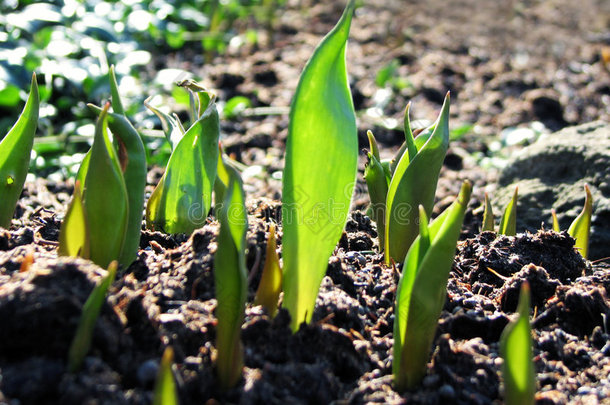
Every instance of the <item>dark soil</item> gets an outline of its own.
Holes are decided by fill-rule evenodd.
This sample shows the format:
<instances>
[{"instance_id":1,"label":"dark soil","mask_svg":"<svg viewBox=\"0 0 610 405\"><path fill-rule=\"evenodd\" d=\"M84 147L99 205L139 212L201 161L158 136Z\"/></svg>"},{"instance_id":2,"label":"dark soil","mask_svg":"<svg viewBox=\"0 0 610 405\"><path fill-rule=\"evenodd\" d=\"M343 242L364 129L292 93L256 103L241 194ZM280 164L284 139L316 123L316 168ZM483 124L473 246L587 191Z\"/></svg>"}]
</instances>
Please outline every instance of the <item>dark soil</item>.
<instances>
[{"instance_id":1,"label":"dark soil","mask_svg":"<svg viewBox=\"0 0 610 405\"><path fill-rule=\"evenodd\" d=\"M400 269L383 266L375 225L363 212L369 200L361 177L345 232L329 262L312 323L291 334L288 313L282 310L273 320L260 307L248 304L242 335L245 358L244 377L236 388L221 393L214 373L216 306L213 275L218 224L214 218L191 235L170 235L143 231L138 259L119 273L96 325L92 347L81 371L73 375L66 371L66 356L85 300L104 271L84 260L57 257L58 229L72 190L71 183L53 183L40 179L27 183L10 230L0 230L0 404L150 404L158 365L165 346L175 350L175 372L181 404L241 403L245 404L340 403L500 404L502 396L498 339L514 313L521 281L527 279L532 287L534 350L539 404L610 404L610 266L583 261L568 234L546 231L509 237L479 232L482 189L494 177L474 165L472 153L488 153L485 138L507 127L540 120L550 129L594 119L610 119L610 73L600 57L610 25L604 0L503 2L463 1L449 7L443 1L421 2L390 0L361 8L354 20L348 54L355 103L361 112L360 132L373 128L388 157L397 148L403 133L363 111L376 107L374 78L379 68L397 58L399 75L409 78L411 86L394 92L383 108L385 115L399 120L407 100L413 100L415 119L435 119L445 90L453 92L452 121L477 124L477 131L452 144L439 184L436 213L451 203L463 179L470 179L476 186L449 281L446 299L424 381L419 389L401 395L392 390L391 371L395 291ZM224 100L239 93L251 97L255 106L287 107L302 67L313 47L339 17L342 2L302 2L281 14L271 43L235 51L204 66L201 72ZM270 222L280 222L281 174L287 115L254 116L223 123L223 142L231 156L251 167L244 174L249 210L248 256L250 304L260 276ZM198 59L186 50L161 62L155 67L174 66L195 70ZM159 179L159 168L149 174L150 188ZM32 265L22 263L33 256Z\"/></svg>"}]
</instances>

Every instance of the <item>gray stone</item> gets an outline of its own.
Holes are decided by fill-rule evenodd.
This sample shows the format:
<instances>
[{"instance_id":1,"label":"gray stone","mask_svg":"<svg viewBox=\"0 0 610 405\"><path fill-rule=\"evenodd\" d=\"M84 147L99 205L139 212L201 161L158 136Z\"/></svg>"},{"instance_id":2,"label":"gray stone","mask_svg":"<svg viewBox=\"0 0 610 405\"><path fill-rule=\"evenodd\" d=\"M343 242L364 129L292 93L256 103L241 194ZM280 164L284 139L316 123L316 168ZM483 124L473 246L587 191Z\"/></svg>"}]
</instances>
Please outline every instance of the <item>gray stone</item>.
<instances>
[{"instance_id":1,"label":"gray stone","mask_svg":"<svg viewBox=\"0 0 610 405\"><path fill-rule=\"evenodd\" d=\"M585 183L590 186L593 198L593 212L589 258L594 259L610 256L610 124L600 121L567 128L542 137L533 144L521 150L517 154L500 174L498 190L494 193L493 207L497 218L512 196L515 186L519 186L517 210L517 233L525 230L536 231L543 223L546 229L551 229L551 208L556 210L561 229L567 229L573 220L582 210L585 195L584 188Z\"/></svg>"}]
</instances>

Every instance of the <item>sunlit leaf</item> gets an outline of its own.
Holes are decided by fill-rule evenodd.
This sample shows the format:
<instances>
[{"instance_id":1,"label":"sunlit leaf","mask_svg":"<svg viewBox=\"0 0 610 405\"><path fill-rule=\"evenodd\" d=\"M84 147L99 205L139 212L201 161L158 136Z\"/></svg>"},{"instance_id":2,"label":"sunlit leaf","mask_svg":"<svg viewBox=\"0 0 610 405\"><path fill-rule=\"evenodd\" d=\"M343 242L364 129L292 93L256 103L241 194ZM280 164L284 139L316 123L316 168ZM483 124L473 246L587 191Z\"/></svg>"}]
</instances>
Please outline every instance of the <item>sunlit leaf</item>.
<instances>
[{"instance_id":1,"label":"sunlit leaf","mask_svg":"<svg viewBox=\"0 0 610 405\"><path fill-rule=\"evenodd\" d=\"M448 93L437 121L424 144L418 148L417 143L413 138L408 119L408 106L405 115L406 150L397 165L388 189L385 218L385 256L387 265L393 260L399 262L403 260L409 248L419 233L417 207L422 204L427 215L431 214L439 175L449 144L449 128L448 124L450 100Z\"/></svg>"},{"instance_id":2,"label":"sunlit leaf","mask_svg":"<svg viewBox=\"0 0 610 405\"><path fill-rule=\"evenodd\" d=\"M243 354L240 339L241 326L243 322L247 290L247 282L245 258L245 254L247 223L247 215L245 205L245 198L240 177L236 170L229 166L225 166L230 178L223 203L215 207L220 226L218 238L218 246L214 259L214 276L217 302L216 315L218 320L216 334L216 346L217 350L216 371L221 386L226 389L232 387L238 382L241 375L243 364Z\"/></svg>"},{"instance_id":3,"label":"sunlit leaf","mask_svg":"<svg viewBox=\"0 0 610 405\"><path fill-rule=\"evenodd\" d=\"M166 347L163 354L157 376L154 391L153 405L179 405L179 403L176 386L172 370L172 366L174 355L174 350L170 347Z\"/></svg>"},{"instance_id":4,"label":"sunlit leaf","mask_svg":"<svg viewBox=\"0 0 610 405\"><path fill-rule=\"evenodd\" d=\"M108 273L92 291L83 307L81 316L76 333L69 349L68 360L68 368L69 372L74 373L80 369L86 355L90 349L94 327L101 311L102 306L105 301L106 295L109 288L113 282L116 275L117 266L117 262L113 260L108 267Z\"/></svg>"},{"instance_id":5,"label":"sunlit leaf","mask_svg":"<svg viewBox=\"0 0 610 405\"><path fill-rule=\"evenodd\" d=\"M303 71L291 106L289 131L287 140L285 166L283 177L283 203L282 207L283 229L284 291L284 306L290 312L292 321L291 328L296 331L301 323L311 320L319 287L327 268L328 260L338 241L346 222L357 170L358 143L354 108L347 80L345 53L355 2L350 0L339 22L318 46Z\"/></svg>"},{"instance_id":6,"label":"sunlit leaf","mask_svg":"<svg viewBox=\"0 0 610 405\"><path fill-rule=\"evenodd\" d=\"M586 196L584 206L582 211L577 218L573 221L568 230L568 232L576 241L575 246L584 258L588 258L589 236L590 236L591 220L593 208L593 200L589 186L585 183L585 192Z\"/></svg>"},{"instance_id":7,"label":"sunlit leaf","mask_svg":"<svg viewBox=\"0 0 610 405\"><path fill-rule=\"evenodd\" d=\"M425 209L419 206L420 222L419 235L412 244L407 254L397 289L394 329L394 354L393 371L395 388L399 391L416 387L424 377L432 343L441 311L445 301L447 282L455 254L456 247L471 192L470 182L464 182L458 198L427 227L428 220Z\"/></svg>"},{"instance_id":8,"label":"sunlit leaf","mask_svg":"<svg viewBox=\"0 0 610 405\"><path fill-rule=\"evenodd\" d=\"M529 320L530 302L530 288L528 282L524 281L521 286L520 298L517 311L518 315L517 319L507 325L502 334L500 341L500 353L504 361L502 368L502 374L504 381L504 391L505 405L525 405L534 404L536 385L532 346L531 329Z\"/></svg>"},{"instance_id":9,"label":"sunlit leaf","mask_svg":"<svg viewBox=\"0 0 610 405\"><path fill-rule=\"evenodd\" d=\"M505 209L501 218L499 229L498 233L504 235L508 236L512 236L516 235L516 213L518 193L518 187L516 187L513 196L508 204Z\"/></svg>"},{"instance_id":10,"label":"sunlit leaf","mask_svg":"<svg viewBox=\"0 0 610 405\"><path fill-rule=\"evenodd\" d=\"M368 161L365 167L364 175L368 190L371 202L368 212L372 219L376 222L379 241L380 252L384 249L385 225L385 218L386 200L388 188L388 180L385 172L382 166L373 153L368 153Z\"/></svg>"},{"instance_id":11,"label":"sunlit leaf","mask_svg":"<svg viewBox=\"0 0 610 405\"><path fill-rule=\"evenodd\" d=\"M22 113L15 124L0 142L0 227L9 228L17 202L20 196L29 168L31 152L38 123L39 109L39 96L36 75L33 74L31 84L30 93Z\"/></svg>"},{"instance_id":12,"label":"sunlit leaf","mask_svg":"<svg viewBox=\"0 0 610 405\"><path fill-rule=\"evenodd\" d=\"M481 228L481 232L488 231L495 231L493 212L490 200L487 193L485 193L484 211L483 216L483 223Z\"/></svg>"},{"instance_id":13,"label":"sunlit leaf","mask_svg":"<svg viewBox=\"0 0 610 405\"><path fill-rule=\"evenodd\" d=\"M76 181L73 196L67 210L63 221L60 228L59 239L58 255L67 256L89 258L89 232L83 204L80 181Z\"/></svg>"},{"instance_id":14,"label":"sunlit leaf","mask_svg":"<svg viewBox=\"0 0 610 405\"><path fill-rule=\"evenodd\" d=\"M560 232L560 227L556 213L557 212L553 209L551 209L552 223L552 229L556 232Z\"/></svg>"},{"instance_id":15,"label":"sunlit leaf","mask_svg":"<svg viewBox=\"0 0 610 405\"><path fill-rule=\"evenodd\" d=\"M274 317L277 311L279 298L282 286L282 271L280 267L279 257L276 250L277 246L275 232L275 225L270 223L269 230L269 234L266 251L266 256L261 278L254 301L255 305L262 305L267 311L271 317Z\"/></svg>"}]
</instances>

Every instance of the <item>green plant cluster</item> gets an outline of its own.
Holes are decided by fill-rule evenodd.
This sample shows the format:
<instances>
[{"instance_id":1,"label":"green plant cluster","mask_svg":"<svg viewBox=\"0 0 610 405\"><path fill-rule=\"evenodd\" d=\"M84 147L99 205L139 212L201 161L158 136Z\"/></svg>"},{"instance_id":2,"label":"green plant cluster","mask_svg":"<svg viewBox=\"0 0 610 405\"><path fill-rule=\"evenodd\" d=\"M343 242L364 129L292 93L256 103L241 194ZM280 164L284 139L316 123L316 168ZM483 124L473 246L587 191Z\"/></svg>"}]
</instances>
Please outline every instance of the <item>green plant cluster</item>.
<instances>
[{"instance_id":1,"label":"green plant cluster","mask_svg":"<svg viewBox=\"0 0 610 405\"><path fill-rule=\"evenodd\" d=\"M93 326L118 266L128 266L137 256L143 212L148 228L168 233L189 233L205 224L212 209L220 225L214 262L214 276L217 296L216 369L220 387L231 388L240 380L243 366L240 336L247 296L246 255L247 212L242 182L238 171L219 148L219 118L214 94L189 79L178 84L189 92L191 123L187 124L155 107L148 106L162 120L172 152L165 173L144 208L144 191L147 162L141 138L127 117L113 69L108 70L111 101L102 107L89 106L98 116L93 144L78 172L73 196L60 231L59 255L85 257L110 271L85 304L82 321L70 357L71 371L76 371L87 351ZM339 22L320 43L304 69L291 106L283 184L282 219L282 268L275 247L274 226L270 231L267 261L256 299L274 314L283 291L282 307L290 312L294 333L311 320L320 284L346 223L357 172L358 148L355 114L347 78L345 52L356 1L350 0ZM380 228L380 250L385 252L386 263L401 269L395 306L393 371L396 390L415 388L424 376L439 316L445 299L447 281L472 188L466 180L453 204L430 222L439 173L449 144L449 94L436 122L416 135L411 128L407 107L404 123L405 142L394 160L382 161L374 136L369 133L370 149L365 173L373 208L370 212ZM25 177L38 117L37 81L33 76L29 99L20 118L0 145L0 214L0 226L8 227ZM156 397L175 401L170 349L163 357ZM500 233L514 234L517 191L501 220ZM527 343L525 326L509 327L503 344L510 356L513 338ZM578 236L590 224L591 200L588 188L585 212L571 229ZM487 201L484 229L495 228L490 206ZM529 305L523 297L518 325L524 325ZM507 390L516 385L523 383L506 383ZM506 360L508 370L514 364Z\"/></svg>"}]
</instances>

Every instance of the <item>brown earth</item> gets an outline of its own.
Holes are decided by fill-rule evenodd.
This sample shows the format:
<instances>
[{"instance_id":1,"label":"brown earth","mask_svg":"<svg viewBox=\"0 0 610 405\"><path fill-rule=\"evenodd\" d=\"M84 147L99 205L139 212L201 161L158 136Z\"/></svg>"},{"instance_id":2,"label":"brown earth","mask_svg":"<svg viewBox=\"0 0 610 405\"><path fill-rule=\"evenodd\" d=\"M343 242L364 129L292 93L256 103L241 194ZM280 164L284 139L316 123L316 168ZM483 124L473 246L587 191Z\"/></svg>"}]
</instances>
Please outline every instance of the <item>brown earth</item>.
<instances>
[{"instance_id":1,"label":"brown earth","mask_svg":"<svg viewBox=\"0 0 610 405\"><path fill-rule=\"evenodd\" d=\"M610 269L606 264L585 262L573 248L573 240L564 233L543 232L508 237L476 232L481 222L480 196L494 175L478 168L472 156L492 154L487 145L502 129L539 120L551 129L595 119L610 119L610 73L601 52L610 42L610 11L605 0L496 2L466 0L457 2L386 1L360 7L353 23L348 59L361 136L372 127L389 156L399 145L402 135L390 119L400 122L405 103L414 101L414 119L434 120L446 90L453 91L452 127L474 123L476 128L452 145L439 185L437 211L450 203L462 179L470 179L477 187L457 251L426 377L419 389L400 395L391 388L393 306L398 272L383 265L374 223L360 211L353 211L330 263L317 302L313 323L291 335L285 310L272 320L258 307L248 304L242 335L245 357L244 378L234 390L220 393L213 369L215 331L213 265L218 225L214 218L190 236L143 232L139 257L129 268L120 271L97 323L92 348L82 370L74 375L66 372L66 356L83 304L103 270L81 259L57 258L56 246L60 221L72 190L70 183L55 184L40 179L27 184L10 230L0 230L0 403L21 404L149 404L162 349L171 345L176 354L174 369L182 404L218 403L357 403L486 404L503 402L497 340L515 310L518 285L526 278L532 286L532 317L539 404L610 403ZM338 18L343 5L303 1L280 13L272 43L234 51L202 67L200 73L224 100L239 94L250 97L255 106L287 107L303 65L315 45ZM245 165L261 168L244 173L250 215L248 237L249 303L258 283L269 223L279 219L280 173L287 122L286 114L246 116L222 124L226 150ZM391 88L383 106L375 99L377 70L398 59L397 75L411 84L401 89ZM174 66L196 71L197 56L185 50L154 67ZM358 187L354 208L367 207L365 186ZM21 265L28 252L34 256L34 265L20 272ZM149 174L150 188L158 179L158 168ZM382 108L383 117L375 116L374 107Z\"/></svg>"}]
</instances>

